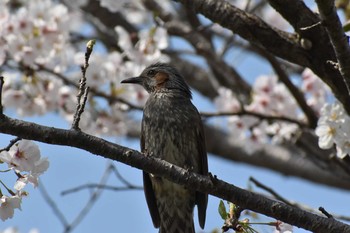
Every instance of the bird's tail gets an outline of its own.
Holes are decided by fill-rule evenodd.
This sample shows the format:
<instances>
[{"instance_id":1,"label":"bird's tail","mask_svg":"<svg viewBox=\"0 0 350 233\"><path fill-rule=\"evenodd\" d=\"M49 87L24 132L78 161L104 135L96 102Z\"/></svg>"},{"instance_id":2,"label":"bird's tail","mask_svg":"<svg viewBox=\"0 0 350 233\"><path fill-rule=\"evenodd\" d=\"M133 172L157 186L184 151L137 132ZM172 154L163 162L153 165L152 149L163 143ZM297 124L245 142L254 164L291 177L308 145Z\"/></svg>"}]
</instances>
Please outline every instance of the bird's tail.
<instances>
[{"instance_id":1,"label":"bird's tail","mask_svg":"<svg viewBox=\"0 0 350 233\"><path fill-rule=\"evenodd\" d=\"M165 205L170 203L164 203L161 205L159 205L159 210L161 218L160 224L160 228L159 233L195 233L193 218L193 206L192 206L185 202L186 203L178 203L178 205L174 206L167 206Z\"/></svg>"}]
</instances>

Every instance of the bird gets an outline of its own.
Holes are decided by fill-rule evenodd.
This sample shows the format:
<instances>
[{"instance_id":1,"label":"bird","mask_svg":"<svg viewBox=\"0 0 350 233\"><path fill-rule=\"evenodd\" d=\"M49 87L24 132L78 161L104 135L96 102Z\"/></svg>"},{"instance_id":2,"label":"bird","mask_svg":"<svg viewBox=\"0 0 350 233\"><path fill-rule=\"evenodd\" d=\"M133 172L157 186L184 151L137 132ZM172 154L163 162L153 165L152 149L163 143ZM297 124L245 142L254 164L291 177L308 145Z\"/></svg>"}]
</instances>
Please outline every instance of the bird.
<instances>
[{"instance_id":1,"label":"bird","mask_svg":"<svg viewBox=\"0 0 350 233\"><path fill-rule=\"evenodd\" d=\"M150 94L144 106L141 127L141 151L149 156L153 156L193 172L204 175L208 175L208 166L205 139L203 125L200 115L196 107L192 103L192 94L190 88L176 68L167 63L162 63L158 62L147 67L143 70L139 76L125 79L121 83L139 84ZM181 185L172 182L164 178L143 171L143 177L144 191L148 207L154 227L159 229L159 233L195 233L193 215L194 207L197 205L199 225L203 230L205 225L208 194L189 189Z\"/></svg>"}]
</instances>

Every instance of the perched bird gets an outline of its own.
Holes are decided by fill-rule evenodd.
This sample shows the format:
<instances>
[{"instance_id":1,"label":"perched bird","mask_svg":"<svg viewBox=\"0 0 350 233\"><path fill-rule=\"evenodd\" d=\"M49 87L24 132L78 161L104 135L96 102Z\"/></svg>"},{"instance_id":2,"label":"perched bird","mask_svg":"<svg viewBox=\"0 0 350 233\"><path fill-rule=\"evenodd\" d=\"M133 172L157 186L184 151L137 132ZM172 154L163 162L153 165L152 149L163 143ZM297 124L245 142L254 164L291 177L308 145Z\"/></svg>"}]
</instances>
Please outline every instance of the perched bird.
<instances>
[{"instance_id":1,"label":"perched bird","mask_svg":"<svg viewBox=\"0 0 350 233\"><path fill-rule=\"evenodd\" d=\"M137 77L125 79L120 83L130 83L142 85L150 95L145 105L143 112L141 135L141 150L151 156L155 156L181 167L200 174L207 175L208 169L206 149L202 122L199 114L196 108L191 101L192 95L190 89L178 71L170 65L163 63L156 63L149 66ZM159 233L194 233L193 211L195 205L197 205L199 222L200 226L204 228L206 215L207 201L207 194L188 189L181 185L176 184L165 179L143 172L144 191L153 223L156 228L160 228Z\"/></svg>"}]
</instances>

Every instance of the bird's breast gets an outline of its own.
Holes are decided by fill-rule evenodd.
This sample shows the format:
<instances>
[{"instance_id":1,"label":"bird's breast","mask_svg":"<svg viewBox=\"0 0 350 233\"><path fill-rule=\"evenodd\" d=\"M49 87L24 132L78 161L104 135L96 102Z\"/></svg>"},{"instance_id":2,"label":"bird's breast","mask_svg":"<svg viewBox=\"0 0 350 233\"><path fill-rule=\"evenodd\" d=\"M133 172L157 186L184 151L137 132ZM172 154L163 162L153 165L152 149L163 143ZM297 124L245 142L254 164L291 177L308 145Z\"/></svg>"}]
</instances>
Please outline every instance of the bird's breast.
<instances>
[{"instance_id":1,"label":"bird's breast","mask_svg":"<svg viewBox=\"0 0 350 233\"><path fill-rule=\"evenodd\" d=\"M142 126L142 133L144 138L146 151L152 155L163 159L169 162L187 169L189 169L197 171L198 157L198 151L196 147L197 143L195 134L197 127L193 118L192 103L191 106L186 106L187 102L179 102L181 103L164 101L156 99L147 103L144 110Z\"/></svg>"}]
</instances>

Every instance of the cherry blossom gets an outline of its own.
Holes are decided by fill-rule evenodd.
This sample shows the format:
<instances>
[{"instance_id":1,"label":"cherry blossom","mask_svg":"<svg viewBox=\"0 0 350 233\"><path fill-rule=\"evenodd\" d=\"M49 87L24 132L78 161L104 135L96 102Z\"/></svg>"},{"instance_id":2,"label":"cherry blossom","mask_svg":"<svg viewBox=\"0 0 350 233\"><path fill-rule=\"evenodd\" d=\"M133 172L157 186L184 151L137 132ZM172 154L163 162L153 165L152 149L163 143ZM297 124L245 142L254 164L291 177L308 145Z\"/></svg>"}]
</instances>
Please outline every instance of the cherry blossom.
<instances>
[{"instance_id":1,"label":"cherry blossom","mask_svg":"<svg viewBox=\"0 0 350 233\"><path fill-rule=\"evenodd\" d=\"M302 76L302 85L301 87L306 96L308 105L310 106L318 113L320 112L322 107L326 104L327 100L327 99L330 95L330 88L316 75L308 68L306 68L303 72L301 76Z\"/></svg>"},{"instance_id":2,"label":"cherry blossom","mask_svg":"<svg viewBox=\"0 0 350 233\"><path fill-rule=\"evenodd\" d=\"M35 163L34 169L32 170L27 174L22 175L16 182L14 188L19 191L23 189L24 188L26 184L30 183L35 187L37 187L39 183L39 176L43 174L48 168L49 166L49 162L47 158L42 158L44 159L41 159L36 162Z\"/></svg>"},{"instance_id":3,"label":"cherry blossom","mask_svg":"<svg viewBox=\"0 0 350 233\"><path fill-rule=\"evenodd\" d=\"M49 162L47 158L41 158L40 153L38 146L31 141L27 140L20 140L10 147L9 151L2 151L0 154L0 162L7 164L10 169L14 170L19 178L17 180L14 186L15 192L6 187L4 183L2 183L11 195L12 196L8 196L4 195L0 192L1 197L0 202L0 218L4 221L9 218L13 218L12 217L14 213L14 209L20 209L22 197L28 195L26 191L23 191L24 187L29 183L33 184L34 188L38 186L38 182L39 176L43 174L47 170L49 166Z\"/></svg>"},{"instance_id":4,"label":"cherry blossom","mask_svg":"<svg viewBox=\"0 0 350 233\"><path fill-rule=\"evenodd\" d=\"M224 87L220 87L218 90L218 96L219 97L215 98L214 103L219 111L227 111L236 112L240 110L240 104L239 102L233 94L233 92L229 89Z\"/></svg>"},{"instance_id":5,"label":"cherry blossom","mask_svg":"<svg viewBox=\"0 0 350 233\"><path fill-rule=\"evenodd\" d=\"M7 163L9 167L19 172L30 172L21 176L18 180L15 186L15 189L20 190L24 187L26 183L30 182L36 187L38 184L38 177L42 174L48 169L49 163L47 158L40 158L40 152L38 146L31 141L27 140L22 140L17 143L11 147L9 151L4 151L0 153L0 157L1 161Z\"/></svg>"},{"instance_id":6,"label":"cherry blossom","mask_svg":"<svg viewBox=\"0 0 350 233\"><path fill-rule=\"evenodd\" d=\"M293 233L293 226L283 222L281 222L279 220L278 225L274 231L274 233Z\"/></svg>"},{"instance_id":7,"label":"cherry blossom","mask_svg":"<svg viewBox=\"0 0 350 233\"><path fill-rule=\"evenodd\" d=\"M252 96L252 101L247 105L241 105L234 96L232 91L226 88L220 88L218 92L219 94L214 102L219 111L235 112L239 112L242 106L245 112L259 113L268 116L284 116L296 119L303 120L304 116L300 112L298 107L293 97L283 83L278 82L277 77L272 75L258 76L253 85ZM295 135L299 128L296 124L288 123L281 121L277 121L271 123L249 115L237 116L232 116L228 117L229 131L232 135L232 143L241 143L248 153L252 153L256 150L260 149L263 143L279 143L286 139L290 140Z\"/></svg>"},{"instance_id":8,"label":"cherry blossom","mask_svg":"<svg viewBox=\"0 0 350 233\"><path fill-rule=\"evenodd\" d=\"M4 151L0 153L0 159L4 162L8 163L9 167L19 171L33 171L35 168L36 164L40 159L40 152L38 146L31 141L27 140L21 140L12 146L8 152Z\"/></svg>"},{"instance_id":9,"label":"cherry blossom","mask_svg":"<svg viewBox=\"0 0 350 233\"><path fill-rule=\"evenodd\" d=\"M319 119L317 127L315 132L319 139L318 143L321 149L330 149L335 143L337 151L337 157L343 158L350 153L350 142L348 139L350 135L350 118L345 112L344 107L338 102L331 104L326 104L321 110L321 115Z\"/></svg>"},{"instance_id":10,"label":"cherry blossom","mask_svg":"<svg viewBox=\"0 0 350 233\"><path fill-rule=\"evenodd\" d=\"M316 134L319 138L319 147L323 149L328 149L332 147L334 143L334 138L336 134L337 130L337 129L336 125L324 124L320 123L315 131Z\"/></svg>"},{"instance_id":11,"label":"cherry blossom","mask_svg":"<svg viewBox=\"0 0 350 233\"><path fill-rule=\"evenodd\" d=\"M5 42L2 47L3 50L8 52L9 54L15 61L22 62L27 65L44 64L49 64L53 66L52 68L55 69L54 63L50 63L51 60L66 62L65 52L70 49L66 46L65 46L68 34L67 28L69 28L68 20L69 18L67 8L63 5L54 3L48 0L34 0L24 2L24 6L18 9L16 13L9 16L4 24L4 30L1 31L0 38Z\"/></svg>"},{"instance_id":12,"label":"cherry blossom","mask_svg":"<svg viewBox=\"0 0 350 233\"><path fill-rule=\"evenodd\" d=\"M15 208L16 209L20 209L21 211L21 197L16 195L14 196L9 196L3 195L0 199L0 217L2 221L4 221L13 217Z\"/></svg>"},{"instance_id":13,"label":"cherry blossom","mask_svg":"<svg viewBox=\"0 0 350 233\"><path fill-rule=\"evenodd\" d=\"M165 29L161 27L152 28L151 30L144 30L139 33L140 40L137 43L135 47L133 46L129 35L123 27L117 26L115 29L119 36L118 45L123 49L126 56L137 64L141 64L143 68L157 61L161 61L165 62L168 61L168 57L160 52L160 51L168 46L167 37L167 33Z\"/></svg>"},{"instance_id":14,"label":"cherry blossom","mask_svg":"<svg viewBox=\"0 0 350 233\"><path fill-rule=\"evenodd\" d=\"M248 110L275 116L286 116L294 118L298 117L297 105L293 97L285 86L285 85L279 82L278 81L276 76L268 76L264 75L258 77L253 85L253 100L251 104L247 108Z\"/></svg>"}]
</instances>

